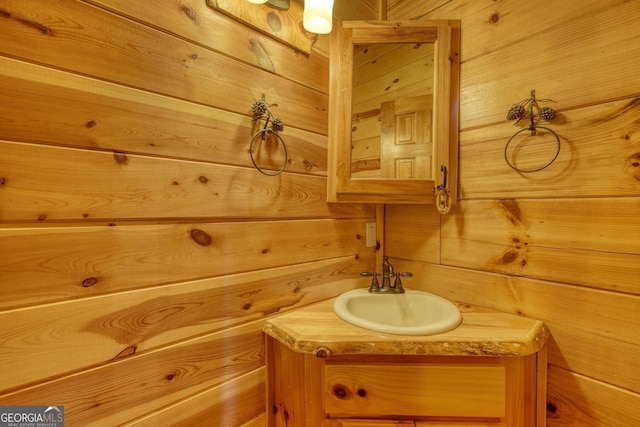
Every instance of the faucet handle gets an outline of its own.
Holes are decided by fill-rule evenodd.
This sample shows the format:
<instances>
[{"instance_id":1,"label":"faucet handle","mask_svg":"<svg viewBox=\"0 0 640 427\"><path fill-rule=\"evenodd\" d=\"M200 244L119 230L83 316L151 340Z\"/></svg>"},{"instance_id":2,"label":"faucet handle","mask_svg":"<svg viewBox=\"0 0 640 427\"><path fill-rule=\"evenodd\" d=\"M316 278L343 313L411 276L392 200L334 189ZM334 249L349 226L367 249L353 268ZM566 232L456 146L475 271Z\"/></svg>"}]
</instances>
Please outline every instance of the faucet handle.
<instances>
[{"instance_id":1,"label":"faucet handle","mask_svg":"<svg viewBox=\"0 0 640 427\"><path fill-rule=\"evenodd\" d=\"M377 278L380 274L375 272L361 272L360 275L364 277L372 277L372 280L369 288L369 292L375 292L379 290L380 289L380 285Z\"/></svg>"},{"instance_id":2,"label":"faucet handle","mask_svg":"<svg viewBox=\"0 0 640 427\"><path fill-rule=\"evenodd\" d=\"M401 277L413 277L413 274L410 272L399 272L395 274L396 279L395 280L393 288L394 289L394 293L404 293L405 291L402 284Z\"/></svg>"}]
</instances>

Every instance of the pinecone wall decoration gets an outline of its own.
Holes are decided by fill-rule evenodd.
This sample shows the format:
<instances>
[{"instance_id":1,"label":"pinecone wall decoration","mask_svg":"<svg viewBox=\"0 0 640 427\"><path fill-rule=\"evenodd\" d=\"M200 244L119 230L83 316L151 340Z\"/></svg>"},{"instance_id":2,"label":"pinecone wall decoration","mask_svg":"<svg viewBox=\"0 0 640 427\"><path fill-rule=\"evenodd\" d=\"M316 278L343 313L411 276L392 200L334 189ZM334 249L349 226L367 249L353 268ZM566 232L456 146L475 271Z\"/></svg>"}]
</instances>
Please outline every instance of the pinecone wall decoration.
<instances>
[{"instance_id":1,"label":"pinecone wall decoration","mask_svg":"<svg viewBox=\"0 0 640 427\"><path fill-rule=\"evenodd\" d=\"M516 122L513 124L517 126L522 118L528 118L532 121L530 127L535 127L535 125L541 121L549 122L554 120L557 116L556 111L550 107L540 107L539 102L554 102L549 99L536 100L535 95L535 90L531 90L531 98L520 101L519 103L513 104L507 113L507 120ZM536 110L537 114L533 112Z\"/></svg>"},{"instance_id":2,"label":"pinecone wall decoration","mask_svg":"<svg viewBox=\"0 0 640 427\"><path fill-rule=\"evenodd\" d=\"M280 118L273 115L270 108L277 104L267 104L264 93L260 99L254 101L251 108L253 115L253 121L257 123L264 118L265 123L262 128L255 132L250 142L249 149L249 153L253 164L256 169L263 174L269 176L276 176L283 172L289 160L287 148L285 142L278 133L284 130L285 124ZM284 159L281 167L274 172L261 167L260 168L253 154L259 152L263 143L266 144L276 144L276 146L281 146L284 153ZM262 157L266 157L264 153Z\"/></svg>"},{"instance_id":3,"label":"pinecone wall decoration","mask_svg":"<svg viewBox=\"0 0 640 427\"><path fill-rule=\"evenodd\" d=\"M263 129L266 130L270 129L271 131L278 132L283 131L284 127L284 122L279 118L273 115L270 109L271 106L278 105L276 104L271 104L271 105L267 103L264 94L262 94L262 98L254 101L252 105L253 119L255 122L261 119L265 119L265 124ZM268 125L271 120L271 126Z\"/></svg>"},{"instance_id":4,"label":"pinecone wall decoration","mask_svg":"<svg viewBox=\"0 0 640 427\"><path fill-rule=\"evenodd\" d=\"M547 106L541 107L538 103L552 101L548 99L537 100L535 96L535 90L531 90L531 97L512 105L508 111L506 116L507 120L515 122L514 125L518 125L522 119L529 119L529 125L517 131L508 141L504 149L504 157L508 166L520 173L528 173L541 171L553 163L557 158L560 152L561 143L558 135L551 129L540 124L542 122L550 122L557 118L557 112L552 108ZM538 135L542 135L547 137L551 136L556 148L552 153L552 159L540 166L523 168L516 164L517 155L513 155L513 150L509 153L509 147L515 139L526 131L530 132L531 137Z\"/></svg>"}]
</instances>

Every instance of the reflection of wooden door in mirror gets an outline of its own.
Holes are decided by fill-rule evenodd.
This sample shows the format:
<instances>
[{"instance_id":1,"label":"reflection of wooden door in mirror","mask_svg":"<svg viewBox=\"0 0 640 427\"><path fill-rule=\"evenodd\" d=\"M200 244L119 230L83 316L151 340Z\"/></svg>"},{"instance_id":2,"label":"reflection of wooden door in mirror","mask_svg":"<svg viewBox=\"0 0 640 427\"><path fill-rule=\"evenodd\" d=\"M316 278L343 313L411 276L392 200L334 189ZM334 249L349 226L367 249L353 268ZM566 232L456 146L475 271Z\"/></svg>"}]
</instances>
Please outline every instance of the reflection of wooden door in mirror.
<instances>
[{"instance_id":1,"label":"reflection of wooden door in mirror","mask_svg":"<svg viewBox=\"0 0 640 427\"><path fill-rule=\"evenodd\" d=\"M433 147L431 137L432 95L400 98L392 101L382 103L381 110L381 169L383 178L412 179L430 179Z\"/></svg>"}]
</instances>

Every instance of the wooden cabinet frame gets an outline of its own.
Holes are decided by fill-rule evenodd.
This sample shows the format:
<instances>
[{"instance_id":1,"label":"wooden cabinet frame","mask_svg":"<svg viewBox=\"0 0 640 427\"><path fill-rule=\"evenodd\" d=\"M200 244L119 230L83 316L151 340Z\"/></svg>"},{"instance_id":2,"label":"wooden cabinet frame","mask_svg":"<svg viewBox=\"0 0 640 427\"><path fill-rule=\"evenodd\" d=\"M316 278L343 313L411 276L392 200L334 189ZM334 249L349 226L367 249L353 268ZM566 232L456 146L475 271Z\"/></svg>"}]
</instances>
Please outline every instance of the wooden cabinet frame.
<instances>
[{"instance_id":1,"label":"wooden cabinet frame","mask_svg":"<svg viewBox=\"0 0 640 427\"><path fill-rule=\"evenodd\" d=\"M331 34L331 58L329 114L328 202L345 202L435 204L434 188L442 183L441 166L447 166L447 185L454 203L456 198L458 129L460 46L460 21L443 21L339 21ZM360 43L406 43L434 43L434 65L433 122L432 137L434 146L432 160L432 179L367 179L353 178L351 172L351 161L353 46Z\"/></svg>"},{"instance_id":2,"label":"wooden cabinet frame","mask_svg":"<svg viewBox=\"0 0 640 427\"><path fill-rule=\"evenodd\" d=\"M272 337L266 336L267 373L267 404L268 426L307 427L334 427L410 425L427 426L460 426L544 427L546 423L546 345L534 354L518 357L450 356L417 356L345 355L320 358L312 354L294 352ZM334 388L325 376L325 366L332 364L370 364L377 366L388 363L389 373L393 372L394 366L405 366L408 362L436 366L486 366L494 370L498 368L504 368L504 415L487 418L473 416L473 408L465 408L465 402L460 399L460 417L430 415L426 413L415 416L402 412L402 408L385 416L375 416L378 420L363 421L357 414L351 414L347 417L330 418L327 414L326 402ZM358 399L369 399L364 391ZM401 390L400 385L396 385L396 390ZM346 380L344 386L348 387Z\"/></svg>"}]
</instances>

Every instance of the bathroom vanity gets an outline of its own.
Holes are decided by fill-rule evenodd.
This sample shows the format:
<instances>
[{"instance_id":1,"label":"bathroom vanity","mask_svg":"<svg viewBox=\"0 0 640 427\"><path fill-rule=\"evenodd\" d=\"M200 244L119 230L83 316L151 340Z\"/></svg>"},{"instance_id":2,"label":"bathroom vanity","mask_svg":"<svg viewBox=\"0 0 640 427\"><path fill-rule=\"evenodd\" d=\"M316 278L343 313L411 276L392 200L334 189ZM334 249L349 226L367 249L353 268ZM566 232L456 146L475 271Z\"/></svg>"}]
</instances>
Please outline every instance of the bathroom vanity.
<instances>
[{"instance_id":1,"label":"bathroom vanity","mask_svg":"<svg viewBox=\"0 0 640 427\"><path fill-rule=\"evenodd\" d=\"M427 336L390 335L371 331L347 323L336 316L330 299L271 319L265 323L269 426L324 427L414 426L425 427L499 426L512 427L542 427L546 425L546 342L548 331L543 322L479 307L457 304L464 318L460 326L449 332Z\"/></svg>"}]
</instances>

